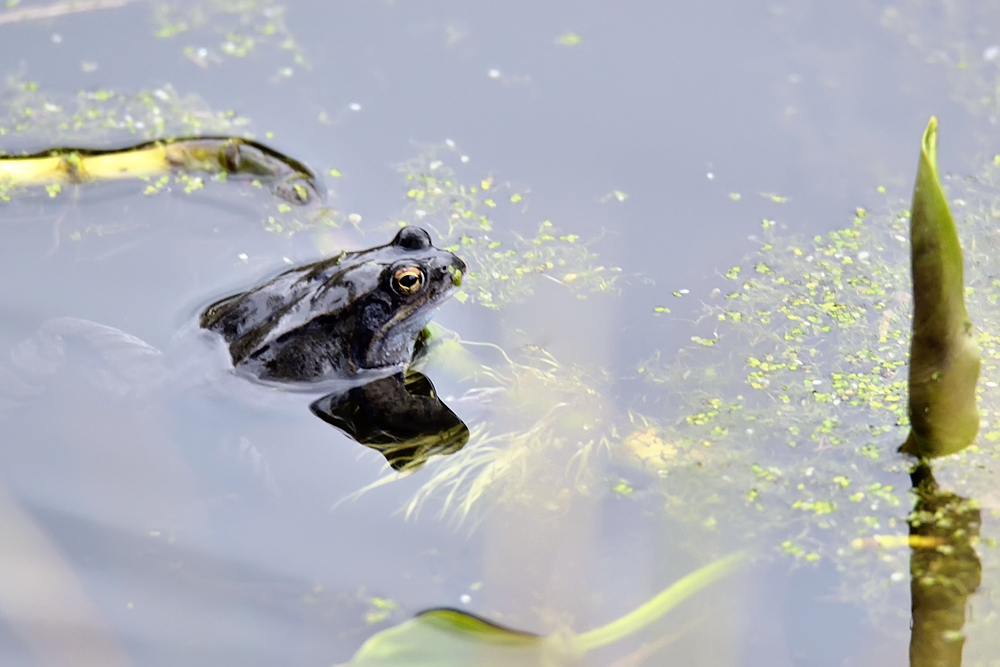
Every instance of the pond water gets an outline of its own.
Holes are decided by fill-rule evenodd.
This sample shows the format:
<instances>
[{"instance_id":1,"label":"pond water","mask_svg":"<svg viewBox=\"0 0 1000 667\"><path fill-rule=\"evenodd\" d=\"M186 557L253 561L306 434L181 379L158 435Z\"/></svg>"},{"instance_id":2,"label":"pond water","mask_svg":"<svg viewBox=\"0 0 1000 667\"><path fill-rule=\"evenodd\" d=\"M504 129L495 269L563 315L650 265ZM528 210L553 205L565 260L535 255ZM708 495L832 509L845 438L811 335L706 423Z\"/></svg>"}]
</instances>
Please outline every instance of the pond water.
<instances>
[{"instance_id":1,"label":"pond water","mask_svg":"<svg viewBox=\"0 0 1000 667\"><path fill-rule=\"evenodd\" d=\"M748 564L648 627L579 659L585 665L910 665L909 461L895 451L905 438L905 347L909 333L906 219L921 134L931 114L940 120L940 162L966 251L970 309L984 349L981 434L971 449L934 464L939 483L983 513L974 552L933 567L956 580L982 566L982 580L948 641L964 648L965 665L1000 665L992 587L997 566L996 421L996 237L1000 9L965 1L838 2L373 2L99 2L71 5L9 0L0 12L0 153L36 152L52 147L119 148L156 138L195 135L252 137L314 170L328 208L295 207L246 181L194 174L44 188L0 182L0 349L14 351L0 358L0 535L0 653L3 665L332 665L347 662L366 639L429 608L454 607L516 629L547 635L592 629L627 613L685 574L735 550L749 549ZM310 414L306 398L262 389L215 369L186 337L204 306L297 264L388 242L402 223L420 225L470 265L461 294L443 306L422 371L472 433L466 448L399 476L379 456ZM18 362L49 320L66 316L116 328L165 353L156 372L79 344L47 371ZM968 592L944 595L963 610Z\"/></svg>"}]
</instances>

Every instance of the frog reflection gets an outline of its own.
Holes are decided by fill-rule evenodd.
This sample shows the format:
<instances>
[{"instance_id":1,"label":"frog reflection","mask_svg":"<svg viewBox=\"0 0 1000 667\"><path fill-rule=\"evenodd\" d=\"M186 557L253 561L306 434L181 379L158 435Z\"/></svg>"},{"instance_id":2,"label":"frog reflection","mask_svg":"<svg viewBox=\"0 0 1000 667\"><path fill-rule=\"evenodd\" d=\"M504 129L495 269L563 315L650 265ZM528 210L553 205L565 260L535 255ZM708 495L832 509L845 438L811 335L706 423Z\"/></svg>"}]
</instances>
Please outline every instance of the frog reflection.
<instances>
[{"instance_id":1,"label":"frog reflection","mask_svg":"<svg viewBox=\"0 0 1000 667\"><path fill-rule=\"evenodd\" d=\"M360 442L380 450L394 468L417 469L430 454L457 452L468 439L468 428L437 397L429 380L417 373L404 374L413 359L415 347L435 308L455 292L466 269L464 262L450 252L435 248L425 230L405 226L389 244L363 251L353 252L290 270L253 289L223 299L206 308L199 321L202 327L222 335L237 371L259 381L312 390L338 389L311 404L313 413Z\"/></svg>"},{"instance_id":2,"label":"frog reflection","mask_svg":"<svg viewBox=\"0 0 1000 667\"><path fill-rule=\"evenodd\" d=\"M469 428L438 397L431 381L419 372L408 371L377 380L341 393L330 394L312 403L310 408L315 415L338 428L360 443L380 452L395 470L416 470L433 454L448 455L464 447L469 438Z\"/></svg>"}]
</instances>

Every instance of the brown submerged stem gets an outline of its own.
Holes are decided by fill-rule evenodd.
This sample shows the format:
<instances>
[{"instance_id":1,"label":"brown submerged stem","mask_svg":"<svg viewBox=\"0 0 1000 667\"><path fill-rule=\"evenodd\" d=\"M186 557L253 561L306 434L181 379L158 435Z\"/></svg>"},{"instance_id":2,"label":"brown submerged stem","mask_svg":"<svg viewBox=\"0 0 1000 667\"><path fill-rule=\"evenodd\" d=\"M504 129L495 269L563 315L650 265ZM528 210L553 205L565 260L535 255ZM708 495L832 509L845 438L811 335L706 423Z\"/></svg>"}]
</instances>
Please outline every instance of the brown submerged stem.
<instances>
[{"instance_id":1,"label":"brown submerged stem","mask_svg":"<svg viewBox=\"0 0 1000 667\"><path fill-rule=\"evenodd\" d=\"M81 0L76 2L66 2L37 7L29 7L0 13L0 25L20 23L30 21L56 18L70 14L118 8L141 1L139 0Z\"/></svg>"}]
</instances>

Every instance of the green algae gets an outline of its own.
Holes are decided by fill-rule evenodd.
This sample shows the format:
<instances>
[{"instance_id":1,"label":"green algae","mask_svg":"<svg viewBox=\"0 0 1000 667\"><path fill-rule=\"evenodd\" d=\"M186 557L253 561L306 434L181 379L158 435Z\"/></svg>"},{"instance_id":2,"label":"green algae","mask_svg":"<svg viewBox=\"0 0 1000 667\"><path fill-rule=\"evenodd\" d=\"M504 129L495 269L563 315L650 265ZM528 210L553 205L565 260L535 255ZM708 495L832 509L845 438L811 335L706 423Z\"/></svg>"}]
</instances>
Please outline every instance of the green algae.
<instances>
[{"instance_id":1,"label":"green algae","mask_svg":"<svg viewBox=\"0 0 1000 667\"><path fill-rule=\"evenodd\" d=\"M246 58L265 49L278 57L268 59L286 62L272 72L272 82L293 76L295 68L310 68L302 48L286 21L287 6L270 0L201 0L193 1L175 0L171 2L153 2L154 36L182 44L181 51L191 62L200 67L218 65L231 58Z\"/></svg>"},{"instance_id":2,"label":"green algae","mask_svg":"<svg viewBox=\"0 0 1000 667\"><path fill-rule=\"evenodd\" d=\"M904 490L906 465L894 452L909 431L905 370L909 361L911 314L908 244L910 211L902 201L874 214L859 210L850 226L810 240L778 237L767 228L759 250L743 264L769 267L744 279L733 269L725 277L734 287L715 291L708 301L701 327L711 326L714 347L692 346L670 363L655 357L638 370L642 378L662 391L662 404L680 407L674 419L644 420L641 431L626 438L618 451L663 478L664 509L670 517L696 527L712 519L713 531L734 532L746 539L774 539L778 551L803 562L829 559L843 572L843 597L866 602L872 615L900 613L885 603L894 586L908 582L905 551L877 545L887 536L902 533L912 501ZM966 450L940 460L939 479L973 498L995 498L990 484L998 456L997 329L998 260L995 256L998 166L991 159L974 179L947 179L958 235L966 241L966 288L956 287L959 304L963 293L972 319L982 325L974 340L984 349L983 380L975 390L981 434ZM698 462L711 461L711 466L685 465L695 444L703 447ZM740 504L714 502L735 496L745 498ZM993 549L984 560L997 562ZM930 451L935 455L959 448Z\"/></svg>"},{"instance_id":3,"label":"green algae","mask_svg":"<svg viewBox=\"0 0 1000 667\"><path fill-rule=\"evenodd\" d=\"M600 237L584 240L577 234L547 219L538 221L533 233L501 232L494 225L495 216L522 215L530 192L511 183L498 181L491 175L474 179L458 171L468 158L460 154L451 141L444 144L425 147L419 155L399 165L398 170L403 177L408 203L396 221L397 225L416 224L432 232L438 244L462 256L469 266L467 278L458 299L494 309L526 299L534 293L538 280L543 278L561 286L575 298L585 298L590 294L604 293L617 294L621 268L603 265L593 248L600 243Z\"/></svg>"},{"instance_id":4,"label":"green algae","mask_svg":"<svg viewBox=\"0 0 1000 667\"><path fill-rule=\"evenodd\" d=\"M189 134L226 134L247 136L250 120L230 110L214 111L203 99L193 94L182 95L168 84L155 89L131 94L113 90L82 90L74 95L63 95L40 90L37 83L10 76L0 92L0 136L4 136L5 148L12 142L22 145L34 144L85 143L139 141Z\"/></svg>"},{"instance_id":5,"label":"green algae","mask_svg":"<svg viewBox=\"0 0 1000 667\"><path fill-rule=\"evenodd\" d=\"M477 424L469 445L458 455L429 465L427 480L404 510L410 518L437 500L437 518L475 527L490 508L511 504L562 507L578 494L616 496L624 502L657 496L666 520L688 526L699 553L751 541L803 565L828 560L842 573L842 597L864 602L873 616L903 613L887 600L903 592L909 577L906 539L894 547L893 536L905 535L910 506L906 460L895 452L909 431L907 370L912 323L908 202L898 201L874 212L858 209L845 227L809 239L784 236L765 220L757 251L728 271L707 297L701 319L691 327L691 344L673 359L657 351L635 371L643 386L624 405L612 406L605 393L610 378L600 370L566 367L543 351L521 352L492 360L474 345L444 335L462 369L456 374L498 391L492 423L505 425L502 433ZM1000 508L985 471L996 470L1000 427L998 294L1000 262L994 251L1000 207L1000 160L989 160L974 179L945 178L959 236L966 240L966 301L969 314L980 326L975 338L984 353L982 384L975 390L981 418L981 435L965 450L940 459L942 484L961 486ZM645 471L650 476L640 484L629 475L631 494L616 493L617 479L600 481L600 471L609 458ZM985 562L997 561L992 549Z\"/></svg>"}]
</instances>

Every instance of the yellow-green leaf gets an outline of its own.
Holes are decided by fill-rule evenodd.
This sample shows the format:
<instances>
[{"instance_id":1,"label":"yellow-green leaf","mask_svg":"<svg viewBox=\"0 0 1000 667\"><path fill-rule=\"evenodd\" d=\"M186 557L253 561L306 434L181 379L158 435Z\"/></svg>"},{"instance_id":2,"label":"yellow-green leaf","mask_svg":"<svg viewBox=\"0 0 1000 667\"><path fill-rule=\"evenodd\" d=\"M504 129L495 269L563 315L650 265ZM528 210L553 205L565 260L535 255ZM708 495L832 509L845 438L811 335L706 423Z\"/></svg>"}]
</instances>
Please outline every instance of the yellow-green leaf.
<instances>
[{"instance_id":1,"label":"yellow-green leaf","mask_svg":"<svg viewBox=\"0 0 1000 667\"><path fill-rule=\"evenodd\" d=\"M402 624L376 634L363 644L346 667L466 667L470 665L494 667L550 667L574 662L590 650L613 643L642 629L694 594L732 572L747 557L743 551L720 559L684 577L635 610L599 628L580 634L560 634L546 637L509 629L464 612L452 609L435 609L423 612Z\"/></svg>"}]
</instances>

